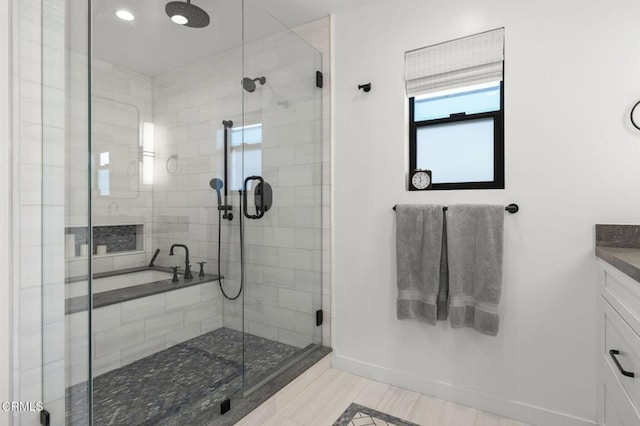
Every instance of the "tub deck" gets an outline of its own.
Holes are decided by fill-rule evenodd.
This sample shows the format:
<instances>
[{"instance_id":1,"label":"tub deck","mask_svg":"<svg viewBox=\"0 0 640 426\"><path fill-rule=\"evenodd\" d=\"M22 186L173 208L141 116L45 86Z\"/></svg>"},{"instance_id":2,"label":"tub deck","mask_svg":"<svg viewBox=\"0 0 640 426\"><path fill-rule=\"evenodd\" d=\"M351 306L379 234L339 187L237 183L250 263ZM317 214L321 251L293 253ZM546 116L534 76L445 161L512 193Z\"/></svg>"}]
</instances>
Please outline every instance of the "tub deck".
<instances>
[{"instance_id":1,"label":"tub deck","mask_svg":"<svg viewBox=\"0 0 640 426\"><path fill-rule=\"evenodd\" d=\"M185 280L182 276L179 283L172 283L171 279L167 279L140 284L113 290L96 293L93 296L93 307L94 309L162 293L173 291L209 282L218 280L218 275L212 274L207 274L203 277L199 277L196 272L192 280ZM80 296L71 298L65 300L65 311L66 315L88 310L88 296ZM112 277L122 275L123 277L132 273L154 270L165 272L171 272L166 268L157 267L151 268L146 267L142 268L136 268L94 275L94 279ZM86 277L77 279L79 280L86 279Z\"/></svg>"}]
</instances>

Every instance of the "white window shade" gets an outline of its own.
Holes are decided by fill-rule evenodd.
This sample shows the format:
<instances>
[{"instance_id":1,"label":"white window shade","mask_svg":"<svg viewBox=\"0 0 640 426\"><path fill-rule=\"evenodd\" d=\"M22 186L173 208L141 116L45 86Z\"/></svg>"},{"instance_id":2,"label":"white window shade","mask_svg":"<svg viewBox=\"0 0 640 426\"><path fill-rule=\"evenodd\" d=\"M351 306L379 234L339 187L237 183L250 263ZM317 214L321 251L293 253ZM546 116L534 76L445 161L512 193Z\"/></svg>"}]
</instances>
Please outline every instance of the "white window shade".
<instances>
[{"instance_id":1,"label":"white window shade","mask_svg":"<svg viewBox=\"0 0 640 426\"><path fill-rule=\"evenodd\" d=\"M448 89L483 83L499 81L503 80L504 38L504 27L482 33L422 48L410 51L405 53L405 73L407 96L413 97Z\"/></svg>"}]
</instances>

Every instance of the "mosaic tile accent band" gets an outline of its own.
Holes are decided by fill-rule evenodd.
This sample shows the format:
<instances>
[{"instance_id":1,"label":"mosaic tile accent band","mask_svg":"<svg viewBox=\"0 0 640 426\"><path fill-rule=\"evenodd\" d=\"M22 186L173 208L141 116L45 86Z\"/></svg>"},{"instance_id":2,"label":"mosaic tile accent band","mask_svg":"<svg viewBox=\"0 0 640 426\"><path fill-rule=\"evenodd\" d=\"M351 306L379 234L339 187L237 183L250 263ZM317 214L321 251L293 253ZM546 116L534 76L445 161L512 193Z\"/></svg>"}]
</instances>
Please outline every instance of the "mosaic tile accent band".
<instances>
[{"instance_id":1,"label":"mosaic tile accent band","mask_svg":"<svg viewBox=\"0 0 640 426\"><path fill-rule=\"evenodd\" d=\"M93 382L94 400L94 425L155 425L178 426L203 424L201 420L212 421L219 413L219 403L226 398L230 398L234 406L242 391L243 337L244 343L245 383L257 383L280 365L298 353L299 349L288 345L225 328L221 328L162 351L120 368L96 377ZM77 426L88 424L88 408L86 404L86 382L67 389L67 402L66 425Z\"/></svg>"},{"instance_id":2,"label":"mosaic tile accent band","mask_svg":"<svg viewBox=\"0 0 640 426\"><path fill-rule=\"evenodd\" d=\"M334 423L333 426L415 426L419 426L419 425L378 411L358 404L352 403Z\"/></svg>"},{"instance_id":3,"label":"mosaic tile accent band","mask_svg":"<svg viewBox=\"0 0 640 426\"><path fill-rule=\"evenodd\" d=\"M129 251L133 251L137 249L137 225L125 225L121 226L99 226L93 228L93 236L94 246L103 245L107 245L107 253Z\"/></svg>"},{"instance_id":4,"label":"mosaic tile accent band","mask_svg":"<svg viewBox=\"0 0 640 426\"><path fill-rule=\"evenodd\" d=\"M115 226L97 226L93 228L93 239L94 255L97 245L107 245L107 253L114 253L130 251L141 249L138 245L138 232L142 225L117 225ZM71 228L66 228L66 234L70 234L75 235L75 255L80 257L80 245L88 242L88 227L73 227Z\"/></svg>"}]
</instances>

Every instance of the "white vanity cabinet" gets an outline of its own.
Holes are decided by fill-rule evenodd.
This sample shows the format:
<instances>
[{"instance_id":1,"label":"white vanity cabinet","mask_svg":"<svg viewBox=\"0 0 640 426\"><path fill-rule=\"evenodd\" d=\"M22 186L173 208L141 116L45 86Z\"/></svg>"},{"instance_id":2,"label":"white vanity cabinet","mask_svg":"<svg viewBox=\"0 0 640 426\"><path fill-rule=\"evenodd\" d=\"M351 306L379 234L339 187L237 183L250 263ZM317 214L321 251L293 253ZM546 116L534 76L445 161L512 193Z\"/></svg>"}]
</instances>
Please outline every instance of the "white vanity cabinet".
<instances>
[{"instance_id":1,"label":"white vanity cabinet","mask_svg":"<svg viewBox=\"0 0 640 426\"><path fill-rule=\"evenodd\" d=\"M600 425L615 426L640 426L640 283L599 258L598 275L599 295L598 306L599 328L598 359L598 399L597 416Z\"/></svg>"}]
</instances>

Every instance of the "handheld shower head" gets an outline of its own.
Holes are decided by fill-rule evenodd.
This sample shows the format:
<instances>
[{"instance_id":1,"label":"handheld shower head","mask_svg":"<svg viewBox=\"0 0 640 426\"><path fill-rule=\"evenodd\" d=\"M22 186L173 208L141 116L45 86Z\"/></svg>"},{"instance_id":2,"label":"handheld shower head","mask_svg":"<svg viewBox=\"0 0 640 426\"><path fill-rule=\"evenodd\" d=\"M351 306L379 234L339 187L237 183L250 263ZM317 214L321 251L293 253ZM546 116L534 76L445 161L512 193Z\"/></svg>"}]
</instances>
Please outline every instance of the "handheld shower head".
<instances>
[{"instance_id":1,"label":"handheld shower head","mask_svg":"<svg viewBox=\"0 0 640 426\"><path fill-rule=\"evenodd\" d=\"M220 178L215 178L210 180L210 184L211 188L215 190L217 193L217 197L218 207L222 207L221 190L223 186L223 182Z\"/></svg>"}]
</instances>

